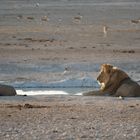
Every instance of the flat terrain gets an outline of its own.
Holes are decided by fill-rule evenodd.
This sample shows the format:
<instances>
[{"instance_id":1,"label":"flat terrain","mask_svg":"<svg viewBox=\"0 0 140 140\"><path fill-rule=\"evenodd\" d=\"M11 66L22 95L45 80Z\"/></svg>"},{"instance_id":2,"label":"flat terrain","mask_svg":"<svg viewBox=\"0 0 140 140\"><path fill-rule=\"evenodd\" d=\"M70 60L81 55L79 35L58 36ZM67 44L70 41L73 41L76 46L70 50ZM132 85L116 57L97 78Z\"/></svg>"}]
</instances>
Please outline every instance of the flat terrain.
<instances>
[{"instance_id":1,"label":"flat terrain","mask_svg":"<svg viewBox=\"0 0 140 140\"><path fill-rule=\"evenodd\" d=\"M140 100L133 98L125 98L125 101L118 98L104 97L94 97L72 96L40 96L24 97L20 96L18 97L4 97L0 98L0 128L0 139L5 140L33 139L38 140L42 139L43 140L98 140L96 139L103 140L136 140L140 139Z\"/></svg>"},{"instance_id":2,"label":"flat terrain","mask_svg":"<svg viewBox=\"0 0 140 140\"><path fill-rule=\"evenodd\" d=\"M125 71L136 81L140 83L140 2L136 0L132 1L128 0L121 0L117 1L109 0L81 0L40 0L39 2L32 0L0 0L0 82L13 85L18 82L30 83L31 81L36 82L48 83L54 81L59 81L68 78L78 78L86 75L96 79L101 63L109 63L119 67ZM40 140L95 140L136 140L140 139L140 98L126 98L123 100L117 98L103 97L64 96L45 96L32 96L0 97L0 139L5 140L19 140L23 139L28 140L33 139ZM70 73L64 74L66 70ZM107 27L105 32L103 27Z\"/></svg>"},{"instance_id":3,"label":"flat terrain","mask_svg":"<svg viewBox=\"0 0 140 140\"><path fill-rule=\"evenodd\" d=\"M127 0L118 2L108 1L104 1L98 2L97 0L91 1L92 0L84 1L86 0L79 1L69 0L71 1L63 0L54 1L48 0L42 0L38 3L32 0L30 1L19 1L21 0L6 1L2 0L0 4L0 73L1 81L12 83L18 81L39 81L46 82L65 79L62 75L66 67L70 67L71 71L76 71L78 75L80 73L82 74L88 74L96 78L101 63L110 63L121 68L131 75L134 80L139 81L140 77L140 45L140 19L139 15L140 11L140 2L131 2ZM107 33L103 33L103 27L107 25ZM76 69L73 65L77 65Z\"/></svg>"}]
</instances>

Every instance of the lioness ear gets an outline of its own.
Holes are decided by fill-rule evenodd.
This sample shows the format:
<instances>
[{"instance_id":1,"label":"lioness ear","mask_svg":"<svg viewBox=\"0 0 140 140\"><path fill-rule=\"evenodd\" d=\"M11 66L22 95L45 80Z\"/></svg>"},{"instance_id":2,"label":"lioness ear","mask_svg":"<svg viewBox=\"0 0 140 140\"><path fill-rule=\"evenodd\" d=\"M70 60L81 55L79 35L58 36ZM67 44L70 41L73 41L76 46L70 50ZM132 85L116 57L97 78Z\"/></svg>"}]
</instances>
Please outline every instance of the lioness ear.
<instances>
[{"instance_id":1,"label":"lioness ear","mask_svg":"<svg viewBox=\"0 0 140 140\"><path fill-rule=\"evenodd\" d=\"M109 64L103 64L102 66L103 70L105 73L109 73L112 72L113 66Z\"/></svg>"}]
</instances>

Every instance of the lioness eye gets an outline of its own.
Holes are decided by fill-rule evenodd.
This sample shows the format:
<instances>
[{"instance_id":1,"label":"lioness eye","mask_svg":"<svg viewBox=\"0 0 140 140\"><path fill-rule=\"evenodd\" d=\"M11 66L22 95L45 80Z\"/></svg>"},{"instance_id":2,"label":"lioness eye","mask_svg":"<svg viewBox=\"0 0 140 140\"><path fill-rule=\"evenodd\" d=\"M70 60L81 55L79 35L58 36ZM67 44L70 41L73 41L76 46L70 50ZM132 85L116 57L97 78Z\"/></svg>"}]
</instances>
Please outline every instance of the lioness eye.
<instances>
[{"instance_id":1,"label":"lioness eye","mask_svg":"<svg viewBox=\"0 0 140 140\"><path fill-rule=\"evenodd\" d=\"M106 72L110 73L112 71L110 69Z\"/></svg>"}]
</instances>

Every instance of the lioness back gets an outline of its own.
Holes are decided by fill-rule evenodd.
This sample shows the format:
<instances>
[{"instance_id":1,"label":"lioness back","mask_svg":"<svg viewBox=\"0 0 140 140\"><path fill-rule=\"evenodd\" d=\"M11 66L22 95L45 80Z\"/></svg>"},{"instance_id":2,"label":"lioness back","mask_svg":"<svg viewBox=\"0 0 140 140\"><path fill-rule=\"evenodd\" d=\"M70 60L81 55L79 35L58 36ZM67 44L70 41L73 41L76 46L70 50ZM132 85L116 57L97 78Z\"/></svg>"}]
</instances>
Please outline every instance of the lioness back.
<instances>
[{"instance_id":1,"label":"lioness back","mask_svg":"<svg viewBox=\"0 0 140 140\"><path fill-rule=\"evenodd\" d=\"M115 96L131 97L140 97L140 85L134 81L129 78L130 79L125 80L121 85L116 92Z\"/></svg>"}]
</instances>

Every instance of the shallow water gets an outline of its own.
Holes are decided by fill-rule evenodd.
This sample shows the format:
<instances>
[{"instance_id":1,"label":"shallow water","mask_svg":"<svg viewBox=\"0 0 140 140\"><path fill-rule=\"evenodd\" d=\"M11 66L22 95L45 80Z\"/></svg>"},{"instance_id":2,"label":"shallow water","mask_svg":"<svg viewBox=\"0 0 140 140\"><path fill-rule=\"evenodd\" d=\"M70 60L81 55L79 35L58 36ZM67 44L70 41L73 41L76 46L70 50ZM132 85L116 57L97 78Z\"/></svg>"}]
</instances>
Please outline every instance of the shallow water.
<instances>
[{"instance_id":1,"label":"shallow water","mask_svg":"<svg viewBox=\"0 0 140 140\"><path fill-rule=\"evenodd\" d=\"M30 88L31 89L27 88L29 89L18 89L16 90L18 95L26 95L30 96L37 95L81 95L85 92L91 91L94 89L92 88L42 88L38 89Z\"/></svg>"},{"instance_id":2,"label":"shallow water","mask_svg":"<svg viewBox=\"0 0 140 140\"><path fill-rule=\"evenodd\" d=\"M27 74L30 70L35 79L36 75L37 74L33 72L38 72L40 76L40 79L34 81L30 79L26 80L25 78L11 81L1 81L0 83L11 85L15 87L18 95L81 95L85 92L94 90L99 89L99 86L96 80L96 77L89 74L99 73L98 72L98 70L99 64L90 64L90 67L88 64L84 63L80 64L75 63L71 64L67 64L68 67L69 65L70 71L67 72L69 73L65 73L65 76L54 74L57 73L55 72L64 73L65 64L54 64L46 66L40 65L41 66L35 65L24 65L16 66L6 65L1 65L0 72L6 74L6 75L11 74L10 72L12 68L15 68L11 71L13 71L13 75L17 73L23 74ZM139 72L140 63L116 63L115 66L118 66L129 74L131 78L140 83L140 70ZM54 81L42 82L41 75L43 73L50 74L51 71L52 75L56 75L56 76ZM85 75L84 76L80 73L84 73ZM50 78L51 80L51 75ZM16 79L18 78L17 76ZM58 79L60 80L55 80Z\"/></svg>"},{"instance_id":3,"label":"shallow water","mask_svg":"<svg viewBox=\"0 0 140 140\"><path fill-rule=\"evenodd\" d=\"M98 75L100 64L96 64L92 63L88 64L89 63L71 63L67 64L51 64L45 65L41 64L37 65L23 64L0 64L0 70L1 78L4 81L0 81L1 84L5 84L14 86L16 89L20 89L19 93L22 94L52 94L78 94L82 92L84 91L82 90L88 90L88 88L95 89L99 88L99 86L96 80L97 75ZM127 72L132 79L138 82L140 82L140 72L139 67L140 69L140 63L114 63L113 65L117 66ZM69 70L65 71L65 67L69 68L67 69ZM27 89L29 90L24 90Z\"/></svg>"}]
</instances>

